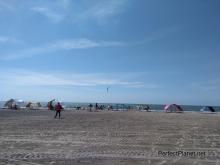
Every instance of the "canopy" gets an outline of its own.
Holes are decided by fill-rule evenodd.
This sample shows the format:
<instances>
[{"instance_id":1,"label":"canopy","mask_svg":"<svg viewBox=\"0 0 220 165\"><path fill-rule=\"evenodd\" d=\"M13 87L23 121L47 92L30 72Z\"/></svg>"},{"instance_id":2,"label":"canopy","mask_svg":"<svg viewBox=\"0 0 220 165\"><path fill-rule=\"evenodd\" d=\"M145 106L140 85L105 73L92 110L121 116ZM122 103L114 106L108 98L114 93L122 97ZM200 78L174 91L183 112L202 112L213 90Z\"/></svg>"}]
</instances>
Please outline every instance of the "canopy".
<instances>
[{"instance_id":1,"label":"canopy","mask_svg":"<svg viewBox=\"0 0 220 165\"><path fill-rule=\"evenodd\" d=\"M41 104L39 102L33 103L35 102L29 102L26 106L27 108L32 109L37 109L41 107Z\"/></svg>"},{"instance_id":2,"label":"canopy","mask_svg":"<svg viewBox=\"0 0 220 165\"><path fill-rule=\"evenodd\" d=\"M7 101L6 102L4 105L4 107L6 107L10 109L17 109L18 107L17 108L17 104L15 100L16 99L11 99Z\"/></svg>"},{"instance_id":3,"label":"canopy","mask_svg":"<svg viewBox=\"0 0 220 165\"><path fill-rule=\"evenodd\" d=\"M211 106L205 106L199 111L205 111L216 112L215 109Z\"/></svg>"},{"instance_id":4,"label":"canopy","mask_svg":"<svg viewBox=\"0 0 220 165\"><path fill-rule=\"evenodd\" d=\"M179 105L175 104L168 104L170 105L166 105L164 108L165 111L168 112L183 112L183 110Z\"/></svg>"},{"instance_id":5,"label":"canopy","mask_svg":"<svg viewBox=\"0 0 220 165\"><path fill-rule=\"evenodd\" d=\"M47 105L49 111L50 110L54 110L54 107L53 102L56 100L54 99L50 101L49 101Z\"/></svg>"}]
</instances>

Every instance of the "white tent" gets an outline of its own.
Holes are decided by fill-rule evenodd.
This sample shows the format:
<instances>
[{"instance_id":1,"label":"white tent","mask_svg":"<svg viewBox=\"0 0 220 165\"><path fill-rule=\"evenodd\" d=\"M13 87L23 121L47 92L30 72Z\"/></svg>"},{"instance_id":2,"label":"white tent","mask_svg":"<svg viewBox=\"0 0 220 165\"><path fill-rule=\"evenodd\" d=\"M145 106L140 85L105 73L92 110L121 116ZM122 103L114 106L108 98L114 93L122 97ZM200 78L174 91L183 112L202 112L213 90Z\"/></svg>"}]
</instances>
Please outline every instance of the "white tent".
<instances>
[{"instance_id":1,"label":"white tent","mask_svg":"<svg viewBox=\"0 0 220 165\"><path fill-rule=\"evenodd\" d=\"M42 107L40 103L38 102L29 102L26 106L26 108L28 108L32 110L34 110L35 108L35 110L40 108L41 107Z\"/></svg>"}]
</instances>

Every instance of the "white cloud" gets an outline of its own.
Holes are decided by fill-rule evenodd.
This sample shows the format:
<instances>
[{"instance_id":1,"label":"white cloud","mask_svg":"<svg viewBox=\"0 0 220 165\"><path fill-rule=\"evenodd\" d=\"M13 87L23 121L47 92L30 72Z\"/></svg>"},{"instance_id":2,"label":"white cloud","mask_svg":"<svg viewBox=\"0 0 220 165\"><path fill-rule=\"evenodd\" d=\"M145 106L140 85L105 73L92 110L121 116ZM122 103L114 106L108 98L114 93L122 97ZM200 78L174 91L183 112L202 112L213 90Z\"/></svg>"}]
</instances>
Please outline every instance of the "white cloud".
<instances>
[{"instance_id":1,"label":"white cloud","mask_svg":"<svg viewBox=\"0 0 220 165\"><path fill-rule=\"evenodd\" d=\"M99 23L104 21L106 22L110 20L108 18L115 16L120 13L124 12L126 8L128 0L95 0L83 1L77 2L79 1L64 0L42 1L29 1L21 0L17 1L11 0L0 0L0 11L3 10L11 10L15 11L19 9L24 11L28 9L30 11L40 14L44 16L50 20L55 23L58 23L64 20L72 22L80 23L84 23L89 20L92 20Z\"/></svg>"},{"instance_id":2,"label":"white cloud","mask_svg":"<svg viewBox=\"0 0 220 165\"><path fill-rule=\"evenodd\" d=\"M70 6L71 2L71 0L58 0L57 2L59 6L65 9L66 9Z\"/></svg>"},{"instance_id":3,"label":"white cloud","mask_svg":"<svg viewBox=\"0 0 220 165\"><path fill-rule=\"evenodd\" d=\"M0 10L3 9L9 10L13 10L15 8L13 6L6 2L1 0L0 3Z\"/></svg>"},{"instance_id":4,"label":"white cloud","mask_svg":"<svg viewBox=\"0 0 220 165\"><path fill-rule=\"evenodd\" d=\"M220 90L220 79L213 79L211 80L204 81L198 82L193 82L189 85L194 89L196 89L202 91L216 91Z\"/></svg>"},{"instance_id":5,"label":"white cloud","mask_svg":"<svg viewBox=\"0 0 220 165\"><path fill-rule=\"evenodd\" d=\"M127 0L104 0L86 1L78 2L67 0L59 0L48 3L35 3L35 5L29 8L32 11L43 15L52 21L56 23L66 20L75 22L79 23L83 23L89 20L92 20L98 22L108 21L108 17L109 18L123 12L127 3Z\"/></svg>"},{"instance_id":6,"label":"white cloud","mask_svg":"<svg viewBox=\"0 0 220 165\"><path fill-rule=\"evenodd\" d=\"M27 48L20 51L16 51L16 53L6 54L5 55L0 57L0 60L14 60L24 58L26 58L38 55L45 54L57 51L67 50L84 49L98 48L105 47L115 47L130 46L134 46L143 44L147 44L153 42L162 38L165 37L171 33L177 32L181 29L176 27L170 27L172 28L163 29L152 34L147 37L143 40L139 41L128 42L116 41L102 41L92 40L87 38L71 39L56 40L52 42L42 45L34 47ZM6 37L1 37L0 35L0 43L3 42L21 42L17 40L12 38Z\"/></svg>"},{"instance_id":7,"label":"white cloud","mask_svg":"<svg viewBox=\"0 0 220 165\"><path fill-rule=\"evenodd\" d=\"M0 44L3 43L20 43L22 42L14 38L5 36L0 36Z\"/></svg>"},{"instance_id":8,"label":"white cloud","mask_svg":"<svg viewBox=\"0 0 220 165\"><path fill-rule=\"evenodd\" d=\"M62 100L79 101L84 102L86 101L91 102L93 99L93 102L135 102L146 101L144 96L136 93L137 88L143 92L155 91L155 87L158 88L157 86L152 84L148 84L149 82L142 81L144 73L126 73L128 72L120 73L83 73L61 72L39 72L26 70L16 69L2 69L0 72L1 75L0 80L0 84L2 88L1 94L3 92L2 98L6 100L11 97L16 98L27 100L40 100L44 101L55 97L58 99L62 98ZM110 92L112 94L105 97L107 87L110 87Z\"/></svg>"},{"instance_id":9,"label":"white cloud","mask_svg":"<svg viewBox=\"0 0 220 165\"><path fill-rule=\"evenodd\" d=\"M0 74L4 75L0 79L0 83L3 84L11 85L16 86L80 86L84 87L95 86L116 86L114 85L132 88L145 88L145 87L151 88L155 88L155 86L151 86L149 85L145 86L144 82L125 79L123 76L121 77L117 73L113 75L114 74L111 74L91 73L42 73L26 71L5 71ZM130 79L134 77L132 76L131 75ZM128 77L130 75L128 74L127 74ZM126 75L126 73L122 74Z\"/></svg>"},{"instance_id":10,"label":"white cloud","mask_svg":"<svg viewBox=\"0 0 220 165\"><path fill-rule=\"evenodd\" d=\"M50 44L50 47L58 49L85 49L97 47L101 47L118 46L123 46L124 44L125 43L114 41L95 41L84 38L80 39L74 40L60 40Z\"/></svg>"},{"instance_id":11,"label":"white cloud","mask_svg":"<svg viewBox=\"0 0 220 165\"><path fill-rule=\"evenodd\" d=\"M0 56L0 60L6 61L10 61L19 59L28 58L44 53L50 52L53 51L46 47L34 47L32 48L28 48L20 51L16 51L16 53L5 54Z\"/></svg>"},{"instance_id":12,"label":"white cloud","mask_svg":"<svg viewBox=\"0 0 220 165\"><path fill-rule=\"evenodd\" d=\"M133 42L132 45L134 45L147 44L152 42L157 41L166 37L172 34L179 32L182 29L179 27L172 26L174 27L163 28L165 29L160 29L156 31L152 32L151 33L146 35L145 39Z\"/></svg>"},{"instance_id":13,"label":"white cloud","mask_svg":"<svg viewBox=\"0 0 220 165\"><path fill-rule=\"evenodd\" d=\"M47 7L34 7L30 9L33 11L39 13L45 16L49 19L53 21L54 22L60 22L64 17L64 15L57 12L52 11L52 10Z\"/></svg>"},{"instance_id":14,"label":"white cloud","mask_svg":"<svg viewBox=\"0 0 220 165\"><path fill-rule=\"evenodd\" d=\"M13 60L30 57L38 55L45 53L48 53L60 50L67 50L82 49L86 49L98 47L116 47L125 45L124 43L116 41L95 41L84 38L80 39L76 39L60 40L55 41L41 46L37 47L28 48L19 52L14 53L5 55L1 57L0 56L0 60Z\"/></svg>"},{"instance_id":15,"label":"white cloud","mask_svg":"<svg viewBox=\"0 0 220 165\"><path fill-rule=\"evenodd\" d=\"M127 0L101 0L89 6L86 10L79 14L77 18L78 20L91 19L95 19L99 21L105 20L109 17L111 17L123 12L126 4Z\"/></svg>"},{"instance_id":16,"label":"white cloud","mask_svg":"<svg viewBox=\"0 0 220 165\"><path fill-rule=\"evenodd\" d=\"M87 39L79 39L77 40L63 40L55 41L55 42L50 44L51 47L58 49L84 49L96 47L100 46L101 45L97 42Z\"/></svg>"}]
</instances>

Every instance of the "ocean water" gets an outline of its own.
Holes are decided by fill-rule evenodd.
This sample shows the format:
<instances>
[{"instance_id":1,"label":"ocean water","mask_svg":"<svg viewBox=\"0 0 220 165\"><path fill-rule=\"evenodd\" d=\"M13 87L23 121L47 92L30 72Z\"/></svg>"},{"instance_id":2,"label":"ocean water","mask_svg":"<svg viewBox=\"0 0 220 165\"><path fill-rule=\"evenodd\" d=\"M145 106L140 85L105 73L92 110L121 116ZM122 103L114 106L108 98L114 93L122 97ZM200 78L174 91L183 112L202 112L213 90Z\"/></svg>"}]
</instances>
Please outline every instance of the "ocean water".
<instances>
[{"instance_id":1,"label":"ocean water","mask_svg":"<svg viewBox=\"0 0 220 165\"><path fill-rule=\"evenodd\" d=\"M130 109L139 110L143 110L143 107L147 105L149 106L151 110L159 111L163 110L165 105L159 104L133 104L115 103L98 103L99 106L102 105L105 107L108 107L106 106L110 105L112 106L114 110L126 110ZM64 107L68 109L69 108L77 109L77 107L84 108L88 108L88 107L90 103L83 103L69 102L64 102L61 104L65 106ZM183 109L185 111L200 111L201 109L204 105L180 105ZM218 112L220 112L220 106L213 106L214 109ZM47 107L47 102L41 102L41 104L43 107ZM5 103L5 101L0 101L0 107L3 107ZM95 103L91 103L93 106L94 107L95 107ZM23 106L25 106L24 104Z\"/></svg>"}]
</instances>

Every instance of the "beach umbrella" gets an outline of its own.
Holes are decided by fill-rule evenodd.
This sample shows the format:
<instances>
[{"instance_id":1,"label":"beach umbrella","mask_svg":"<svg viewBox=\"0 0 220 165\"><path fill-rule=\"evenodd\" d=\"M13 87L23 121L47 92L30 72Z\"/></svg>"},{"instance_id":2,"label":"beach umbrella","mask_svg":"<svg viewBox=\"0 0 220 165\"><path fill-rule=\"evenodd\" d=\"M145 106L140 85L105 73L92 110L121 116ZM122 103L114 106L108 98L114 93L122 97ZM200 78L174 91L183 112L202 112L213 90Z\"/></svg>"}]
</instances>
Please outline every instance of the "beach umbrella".
<instances>
[{"instance_id":1,"label":"beach umbrella","mask_svg":"<svg viewBox=\"0 0 220 165\"><path fill-rule=\"evenodd\" d=\"M176 104L167 104L169 105L165 105L164 109L167 113L168 111L171 112L173 111L178 112L183 112L183 109L181 108L182 107Z\"/></svg>"},{"instance_id":2,"label":"beach umbrella","mask_svg":"<svg viewBox=\"0 0 220 165\"><path fill-rule=\"evenodd\" d=\"M169 106L170 107L169 103L168 105L165 105L164 110L168 110Z\"/></svg>"}]
</instances>

